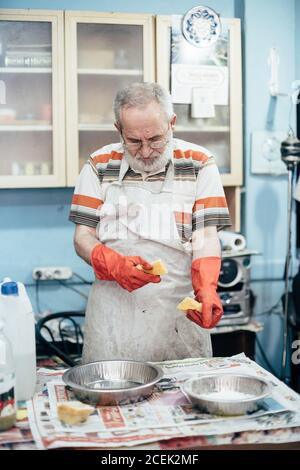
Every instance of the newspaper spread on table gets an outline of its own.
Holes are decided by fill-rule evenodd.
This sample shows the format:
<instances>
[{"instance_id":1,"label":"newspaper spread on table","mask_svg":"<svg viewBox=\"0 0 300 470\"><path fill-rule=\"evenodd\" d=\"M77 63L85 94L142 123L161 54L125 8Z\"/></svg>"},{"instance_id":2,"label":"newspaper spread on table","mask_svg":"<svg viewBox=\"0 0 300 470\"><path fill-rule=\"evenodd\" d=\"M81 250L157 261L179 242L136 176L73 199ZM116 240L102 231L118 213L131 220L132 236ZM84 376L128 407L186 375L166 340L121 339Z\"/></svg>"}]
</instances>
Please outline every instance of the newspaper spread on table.
<instances>
[{"instance_id":1,"label":"newspaper spread on table","mask_svg":"<svg viewBox=\"0 0 300 470\"><path fill-rule=\"evenodd\" d=\"M66 447L97 447L108 448L133 447L160 441L160 448L164 447L163 442L170 439L185 439L189 437L195 442L199 439L209 438L210 442L222 436L226 441L226 435L235 433L237 443L243 433L250 431L264 436L266 442L286 442L300 440L300 396L268 372L243 354L225 358L197 358L157 363L164 371L164 377L155 387L153 394L147 399L134 404L118 406L99 406L86 422L75 426L63 424L57 417L57 402L75 399L71 391L66 388L62 380L63 370L55 371L48 369L38 369L38 390L33 399L27 402L28 414L31 430L38 449ZM264 378L270 383L272 394L262 402L262 406L252 414L235 417L221 417L203 413L198 408L193 406L181 390L181 386L187 379L209 373L225 373L229 371Z\"/></svg>"}]
</instances>

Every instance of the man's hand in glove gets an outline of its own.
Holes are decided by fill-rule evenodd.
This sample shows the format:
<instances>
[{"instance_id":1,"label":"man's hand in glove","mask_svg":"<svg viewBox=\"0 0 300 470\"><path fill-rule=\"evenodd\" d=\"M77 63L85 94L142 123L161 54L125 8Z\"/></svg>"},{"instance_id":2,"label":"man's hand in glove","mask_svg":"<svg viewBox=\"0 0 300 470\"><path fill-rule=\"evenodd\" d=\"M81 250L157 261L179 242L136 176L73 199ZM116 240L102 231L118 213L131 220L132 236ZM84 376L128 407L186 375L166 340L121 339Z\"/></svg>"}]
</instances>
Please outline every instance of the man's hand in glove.
<instances>
[{"instance_id":1,"label":"man's hand in glove","mask_svg":"<svg viewBox=\"0 0 300 470\"><path fill-rule=\"evenodd\" d=\"M125 256L102 244L97 244L93 249L91 255L91 264L94 270L97 279L115 281L123 288L130 292L142 287L150 282L155 283L159 283L161 280L160 276L148 274L135 267L140 264L145 269L151 269L152 265L147 262L142 258L138 256Z\"/></svg>"},{"instance_id":2,"label":"man's hand in glove","mask_svg":"<svg viewBox=\"0 0 300 470\"><path fill-rule=\"evenodd\" d=\"M223 314L223 309L221 301L216 291L217 287L221 263L221 259L218 257L205 257L203 258L199 258L193 261L192 266L192 283L194 290L196 300L202 304L202 311L201 313L195 310L188 310L186 314L187 318L204 328L213 328L220 320Z\"/></svg>"}]
</instances>

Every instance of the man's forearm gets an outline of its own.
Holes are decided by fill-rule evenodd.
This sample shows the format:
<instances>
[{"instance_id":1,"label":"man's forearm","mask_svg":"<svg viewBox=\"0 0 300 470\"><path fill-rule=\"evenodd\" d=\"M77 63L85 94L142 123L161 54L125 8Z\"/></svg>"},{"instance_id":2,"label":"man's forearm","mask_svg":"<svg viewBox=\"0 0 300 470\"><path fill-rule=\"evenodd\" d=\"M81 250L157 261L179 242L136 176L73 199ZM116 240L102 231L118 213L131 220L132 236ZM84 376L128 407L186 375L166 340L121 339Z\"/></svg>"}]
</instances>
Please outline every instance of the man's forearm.
<instances>
[{"instance_id":1,"label":"man's forearm","mask_svg":"<svg viewBox=\"0 0 300 470\"><path fill-rule=\"evenodd\" d=\"M193 259L203 258L208 257L221 257L221 248L219 238L217 232L216 226L210 226L201 229L193 233L192 241L193 253Z\"/></svg>"},{"instance_id":2,"label":"man's forearm","mask_svg":"<svg viewBox=\"0 0 300 470\"><path fill-rule=\"evenodd\" d=\"M90 262L92 250L95 246L95 245L99 244L99 240L96 237L96 236L90 233L76 233L74 239L74 244L76 252L81 258L89 264L91 265L91 260Z\"/></svg>"}]
</instances>

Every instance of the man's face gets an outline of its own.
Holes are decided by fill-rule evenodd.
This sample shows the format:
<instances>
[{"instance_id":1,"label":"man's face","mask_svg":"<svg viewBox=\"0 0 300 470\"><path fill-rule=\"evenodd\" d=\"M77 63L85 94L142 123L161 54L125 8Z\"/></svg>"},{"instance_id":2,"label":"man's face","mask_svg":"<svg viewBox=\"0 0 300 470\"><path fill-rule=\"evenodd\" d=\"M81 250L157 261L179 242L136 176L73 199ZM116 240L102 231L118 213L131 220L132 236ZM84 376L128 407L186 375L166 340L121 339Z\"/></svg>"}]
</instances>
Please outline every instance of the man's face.
<instances>
[{"instance_id":1,"label":"man's face","mask_svg":"<svg viewBox=\"0 0 300 470\"><path fill-rule=\"evenodd\" d=\"M146 172L156 171L166 164L169 158L170 142L172 135L172 126L175 121L175 117L169 122L158 103L153 102L142 108L135 108L133 107L122 109L121 116L122 127L120 130L124 143L128 158L134 169Z\"/></svg>"}]
</instances>

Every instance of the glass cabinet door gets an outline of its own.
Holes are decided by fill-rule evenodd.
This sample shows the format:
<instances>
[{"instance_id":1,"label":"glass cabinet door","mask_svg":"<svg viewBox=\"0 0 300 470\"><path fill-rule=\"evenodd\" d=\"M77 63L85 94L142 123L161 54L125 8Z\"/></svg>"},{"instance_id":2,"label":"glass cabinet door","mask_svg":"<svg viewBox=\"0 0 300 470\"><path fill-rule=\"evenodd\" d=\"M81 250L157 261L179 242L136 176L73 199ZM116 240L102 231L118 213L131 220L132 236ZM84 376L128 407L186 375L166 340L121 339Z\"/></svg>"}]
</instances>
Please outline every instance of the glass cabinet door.
<instances>
[{"instance_id":1,"label":"glass cabinet door","mask_svg":"<svg viewBox=\"0 0 300 470\"><path fill-rule=\"evenodd\" d=\"M119 138L114 126L113 100L118 90L134 82L153 80L154 76L153 59L152 20L151 15L96 14L91 17L75 12L66 12L66 59L70 61L67 66L67 123L68 141L67 145L68 157L68 185L73 186L78 173L90 154L104 145L118 142Z\"/></svg>"},{"instance_id":2,"label":"glass cabinet door","mask_svg":"<svg viewBox=\"0 0 300 470\"><path fill-rule=\"evenodd\" d=\"M49 18L39 12L39 16L29 12L14 11L6 14L1 13L0 28L0 82L1 86L0 107L0 187L33 187L65 185L64 162L64 130L59 121L63 111L63 102L58 102L58 96L63 99L63 77L59 68L58 54L64 53L60 49L63 43L62 13L52 11Z\"/></svg>"},{"instance_id":3,"label":"glass cabinet door","mask_svg":"<svg viewBox=\"0 0 300 470\"><path fill-rule=\"evenodd\" d=\"M192 103L183 102L186 94L180 103L180 96L173 96L174 108L177 118L177 122L174 133L175 137L206 147L215 157L224 186L242 185L242 108L241 85L241 44L239 19L221 19L222 25L222 32L216 44L208 48L198 48L188 43L182 34L179 19L173 23L174 27L171 35L172 18L167 16L157 16L157 77L160 84L172 90L171 80L176 78L171 76L171 62L177 66L182 64L178 82L186 83L191 82L191 92L199 90L198 103L198 117L193 117ZM209 103L208 117L201 117L201 92L204 95L212 92L210 88L205 89L209 84L209 80L217 80L219 74L229 78L224 80L226 84L218 95L208 99ZM186 75L182 74L185 69ZM213 108L210 103L214 103Z\"/></svg>"}]
</instances>

